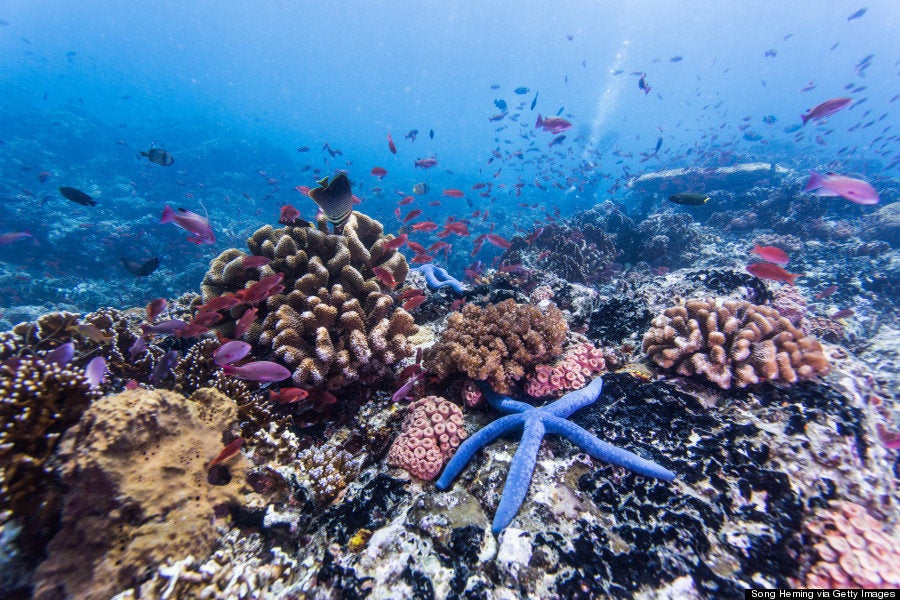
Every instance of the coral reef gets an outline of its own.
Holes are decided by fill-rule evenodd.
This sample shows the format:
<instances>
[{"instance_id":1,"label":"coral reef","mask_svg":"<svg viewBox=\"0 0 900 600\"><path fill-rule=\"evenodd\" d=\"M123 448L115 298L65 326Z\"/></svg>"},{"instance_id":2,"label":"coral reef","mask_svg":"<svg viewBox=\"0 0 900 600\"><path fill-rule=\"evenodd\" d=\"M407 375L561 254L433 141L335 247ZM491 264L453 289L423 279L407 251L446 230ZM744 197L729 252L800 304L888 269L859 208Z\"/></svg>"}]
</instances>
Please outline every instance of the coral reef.
<instances>
[{"instance_id":1,"label":"coral reef","mask_svg":"<svg viewBox=\"0 0 900 600\"><path fill-rule=\"evenodd\" d=\"M140 582L154 566L173 556L206 555L211 551L217 535L212 519L222 507L238 502L243 477L233 477L223 485L209 484L206 466L223 447L223 433L234 424L236 413L233 401L213 390L205 389L195 392L189 400L174 392L136 390L105 397L93 403L79 423L65 434L58 453L62 478L69 490L65 498L61 529L48 546L48 555L35 574L35 599L70 597L109 597ZM239 455L227 464L247 468L244 459Z\"/></svg>"},{"instance_id":2,"label":"coral reef","mask_svg":"<svg viewBox=\"0 0 900 600\"><path fill-rule=\"evenodd\" d=\"M553 365L536 365L534 373L529 375L526 391L531 397L540 398L550 396L557 397L567 391L578 389L584 387L592 376L606 370L606 366L603 351L589 343L585 342L574 346L567 351L561 360Z\"/></svg>"},{"instance_id":3,"label":"coral reef","mask_svg":"<svg viewBox=\"0 0 900 600\"><path fill-rule=\"evenodd\" d=\"M881 521L872 516L865 508L855 503L842 501L829 508L820 510L806 526L807 533L817 540L813 547L819 559L806 574L804 583L806 588L900 588L900 537L885 530Z\"/></svg>"},{"instance_id":4,"label":"coral reef","mask_svg":"<svg viewBox=\"0 0 900 600\"><path fill-rule=\"evenodd\" d=\"M610 272L609 268L618 254L613 242L613 238L594 226L578 229L555 223L551 223L544 226L539 236L529 244L522 236L516 236L511 241L511 245L502 256L503 263L507 265L521 264L532 255L538 255L542 257L538 262L543 270L549 271L567 280L575 282L592 282L607 278Z\"/></svg>"},{"instance_id":5,"label":"coral reef","mask_svg":"<svg viewBox=\"0 0 900 600\"><path fill-rule=\"evenodd\" d=\"M807 313L807 303L801 292L794 286L781 286L773 293L772 307L782 316L788 319L792 325L799 327Z\"/></svg>"},{"instance_id":6,"label":"coral reef","mask_svg":"<svg viewBox=\"0 0 900 600\"><path fill-rule=\"evenodd\" d=\"M349 452L330 444L319 447L312 447L302 450L297 457L297 462L301 466L298 470L300 482L311 490L314 498L319 503L326 503L334 499L357 474L357 469L350 464L352 456Z\"/></svg>"},{"instance_id":7,"label":"coral reef","mask_svg":"<svg viewBox=\"0 0 900 600\"><path fill-rule=\"evenodd\" d=\"M638 225L638 231L643 240L642 246L634 259L645 261L653 266L665 266L671 268L686 266L695 258L702 243L703 238L691 215L683 212L671 213L652 213Z\"/></svg>"},{"instance_id":8,"label":"coral reef","mask_svg":"<svg viewBox=\"0 0 900 600\"><path fill-rule=\"evenodd\" d=\"M283 274L283 291L261 299L256 319L251 323L245 337L258 348L256 354L270 354L293 369L293 381L297 384L312 384L336 390L366 376L384 376L398 362L412 353L407 337L417 332L412 317L401 308L395 308L393 299L381 289L383 285L373 271L375 266L387 270L396 282L402 283L409 272L404 255L384 246L393 237L384 235L381 224L359 213L353 213L340 236L328 234L326 221L321 220L317 227L287 227L276 229L266 226L256 231L247 242L252 255L268 257L269 263L263 267L243 268L244 253L235 249L227 250L213 260L202 286L205 301L224 294L246 291L263 278ZM233 334L235 321L247 310L243 304L230 310L230 318L215 326L227 335Z\"/></svg>"},{"instance_id":9,"label":"coral reef","mask_svg":"<svg viewBox=\"0 0 900 600\"><path fill-rule=\"evenodd\" d=\"M878 240L886 242L893 248L900 248L900 201L885 205L866 217L863 229L861 235L864 239L873 240Z\"/></svg>"},{"instance_id":10,"label":"coral reef","mask_svg":"<svg viewBox=\"0 0 900 600\"><path fill-rule=\"evenodd\" d=\"M667 309L653 320L652 326L643 338L643 349L657 365L665 369L671 369L684 376L700 375L724 389L747 386L769 380L790 383L828 373L830 366L817 339L807 336L773 308L754 305L744 301L731 300L720 303L711 298L704 300L688 300L684 304Z\"/></svg>"},{"instance_id":11,"label":"coral reef","mask_svg":"<svg viewBox=\"0 0 900 600\"><path fill-rule=\"evenodd\" d=\"M400 433L394 441L388 455L388 464L405 469L411 474L425 481L433 480L456 451L461 441L466 438L461 409L456 405L442 397L428 396L410 403Z\"/></svg>"},{"instance_id":12,"label":"coral reef","mask_svg":"<svg viewBox=\"0 0 900 600\"><path fill-rule=\"evenodd\" d=\"M100 394L91 388L81 369L46 361L40 357L7 358L0 366L0 495L0 524L14 518L28 528L29 550L38 552L55 529L60 509L62 488L49 462L63 434L76 423L92 401Z\"/></svg>"},{"instance_id":13,"label":"coral reef","mask_svg":"<svg viewBox=\"0 0 900 600\"><path fill-rule=\"evenodd\" d=\"M476 380L488 382L495 391L508 394L513 386L526 375L526 371L535 365L550 360L562 353L562 345L568 329L562 312L552 305L544 311L534 306L519 304L510 299L482 308L472 304L465 305L461 312L454 312L449 316L447 326L436 344L425 352L425 368L443 378L454 372L461 372Z\"/></svg>"}]
</instances>

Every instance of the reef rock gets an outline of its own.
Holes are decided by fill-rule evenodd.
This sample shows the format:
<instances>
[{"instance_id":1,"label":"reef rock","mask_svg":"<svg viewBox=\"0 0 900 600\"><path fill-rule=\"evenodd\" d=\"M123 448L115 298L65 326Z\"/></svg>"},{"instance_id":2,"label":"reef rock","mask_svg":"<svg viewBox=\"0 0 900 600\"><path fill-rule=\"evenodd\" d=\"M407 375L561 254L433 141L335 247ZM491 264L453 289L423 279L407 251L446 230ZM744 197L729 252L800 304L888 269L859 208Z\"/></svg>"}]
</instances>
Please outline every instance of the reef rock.
<instances>
[{"instance_id":1,"label":"reef rock","mask_svg":"<svg viewBox=\"0 0 900 600\"><path fill-rule=\"evenodd\" d=\"M757 162L740 164L727 167L713 168L701 168L695 167L666 170L645 174L630 180L627 185L633 189L644 192L654 192L664 194L673 194L687 190L701 193L717 189L726 189L733 194L764 183L764 180L781 179L791 172L784 167L770 163Z\"/></svg>"},{"instance_id":2,"label":"reef rock","mask_svg":"<svg viewBox=\"0 0 900 600\"><path fill-rule=\"evenodd\" d=\"M58 451L62 481L70 488L64 502L61 529L48 546L48 555L35 574L34 598L42 600L64 598L92 599L108 598L139 583L156 567L172 557L209 554L218 536L213 522L217 509L237 502L243 478L219 477L219 482L230 480L222 486L209 483L206 466L223 447L223 432L236 420L235 402L213 389L200 389L189 398L167 391L133 390L99 399L85 412L79 423L67 431ZM240 455L224 464L233 468L244 460Z\"/></svg>"}]
</instances>

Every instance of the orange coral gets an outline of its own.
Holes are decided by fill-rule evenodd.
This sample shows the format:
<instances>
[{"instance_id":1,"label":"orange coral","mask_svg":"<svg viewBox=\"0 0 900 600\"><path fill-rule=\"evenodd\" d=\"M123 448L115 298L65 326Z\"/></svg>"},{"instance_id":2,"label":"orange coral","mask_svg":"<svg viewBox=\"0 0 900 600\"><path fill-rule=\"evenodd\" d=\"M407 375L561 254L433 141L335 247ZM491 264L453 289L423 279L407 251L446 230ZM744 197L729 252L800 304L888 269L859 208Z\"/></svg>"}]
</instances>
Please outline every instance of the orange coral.
<instances>
[{"instance_id":1,"label":"orange coral","mask_svg":"<svg viewBox=\"0 0 900 600\"><path fill-rule=\"evenodd\" d=\"M562 347L568 328L562 312L553 305L543 311L536 306L519 304L509 299L483 308L469 303L459 312L451 314L438 342L426 352L425 367L442 378L457 371L464 373L473 379L487 381L497 393L508 394L515 383L522 379L528 370L538 363L547 362L562 353Z\"/></svg>"},{"instance_id":2,"label":"orange coral","mask_svg":"<svg viewBox=\"0 0 900 600\"><path fill-rule=\"evenodd\" d=\"M689 300L682 305L667 309L653 320L651 329L644 336L643 349L657 365L685 376L702 375L725 390L734 385L743 387L769 380L791 383L829 373L830 366L818 341L795 327L773 308L754 305L745 301L731 300L718 304L714 298L703 300Z\"/></svg>"}]
</instances>

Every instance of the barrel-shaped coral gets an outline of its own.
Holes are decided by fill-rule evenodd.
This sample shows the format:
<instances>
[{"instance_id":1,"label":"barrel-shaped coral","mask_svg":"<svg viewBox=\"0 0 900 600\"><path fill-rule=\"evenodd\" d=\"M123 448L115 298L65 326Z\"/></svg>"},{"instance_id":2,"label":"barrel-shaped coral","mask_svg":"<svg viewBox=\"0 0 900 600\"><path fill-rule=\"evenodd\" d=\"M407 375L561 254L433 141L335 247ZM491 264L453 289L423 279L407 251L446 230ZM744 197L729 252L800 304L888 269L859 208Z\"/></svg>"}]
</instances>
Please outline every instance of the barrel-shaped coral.
<instances>
[{"instance_id":1,"label":"barrel-shaped coral","mask_svg":"<svg viewBox=\"0 0 900 600\"><path fill-rule=\"evenodd\" d=\"M384 235L382 224L359 213L353 212L341 235L328 234L326 222L320 221L317 227L286 227L277 229L267 226L256 231L247 242L252 255L269 258L268 265L244 268L245 253L235 249L227 250L213 260L202 285L204 300L248 288L264 277L283 272L283 290L266 297L259 305L258 315L243 338L255 345L254 356L278 361L293 369L293 382L338 389L366 375L382 376L412 352L407 338L418 330L411 316L401 308L397 308L372 270L376 267L386 268L397 282L404 282L409 270L404 255L384 246L393 236ZM226 335L232 335L237 320L248 307L242 304L230 310L230 316L215 327Z\"/></svg>"},{"instance_id":2,"label":"barrel-shaped coral","mask_svg":"<svg viewBox=\"0 0 900 600\"><path fill-rule=\"evenodd\" d=\"M719 303L711 298L691 300L666 310L652 321L652 326L643 339L643 349L657 365L685 376L697 375L705 378L722 388L744 387L766 381L790 383L829 373L830 366L818 341L804 333L771 307L754 305L746 301L730 300Z\"/></svg>"},{"instance_id":3,"label":"barrel-shaped coral","mask_svg":"<svg viewBox=\"0 0 900 600\"><path fill-rule=\"evenodd\" d=\"M416 477L428 481L433 480L456 451L461 441L466 438L461 409L456 405L442 397L428 396L411 403L403 423L401 432L393 443L388 455L388 463L392 466L403 468Z\"/></svg>"},{"instance_id":4,"label":"barrel-shaped coral","mask_svg":"<svg viewBox=\"0 0 900 600\"><path fill-rule=\"evenodd\" d=\"M543 310L535 306L517 303L510 299L495 304L491 304L483 308L472 304L465 305L462 310L451 314L438 342L427 351L425 357L425 367L442 378L459 371L476 380L486 381L498 393L509 394L514 386L537 364L550 361L562 353L562 347L568 328L562 312L553 305Z\"/></svg>"}]
</instances>

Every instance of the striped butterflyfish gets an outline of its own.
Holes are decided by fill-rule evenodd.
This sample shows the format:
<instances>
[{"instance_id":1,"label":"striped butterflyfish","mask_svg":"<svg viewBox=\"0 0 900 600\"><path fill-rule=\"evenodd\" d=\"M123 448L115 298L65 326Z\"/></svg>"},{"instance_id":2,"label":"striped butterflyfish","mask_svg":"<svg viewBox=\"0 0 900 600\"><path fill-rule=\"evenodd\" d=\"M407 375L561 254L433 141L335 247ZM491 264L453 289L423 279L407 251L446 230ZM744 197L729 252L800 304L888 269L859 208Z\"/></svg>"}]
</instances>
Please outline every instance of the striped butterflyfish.
<instances>
[{"instance_id":1,"label":"striped butterflyfish","mask_svg":"<svg viewBox=\"0 0 900 600\"><path fill-rule=\"evenodd\" d=\"M348 177L344 173L340 173L329 182L327 176L317 182L319 187L310 190L308 194L321 209L329 222L333 224L335 232L340 234L353 209L353 198Z\"/></svg>"}]
</instances>

